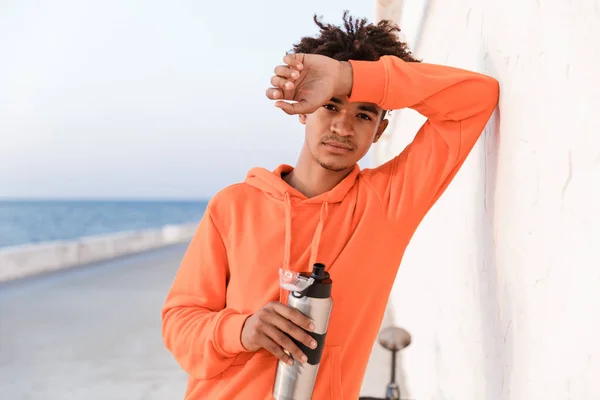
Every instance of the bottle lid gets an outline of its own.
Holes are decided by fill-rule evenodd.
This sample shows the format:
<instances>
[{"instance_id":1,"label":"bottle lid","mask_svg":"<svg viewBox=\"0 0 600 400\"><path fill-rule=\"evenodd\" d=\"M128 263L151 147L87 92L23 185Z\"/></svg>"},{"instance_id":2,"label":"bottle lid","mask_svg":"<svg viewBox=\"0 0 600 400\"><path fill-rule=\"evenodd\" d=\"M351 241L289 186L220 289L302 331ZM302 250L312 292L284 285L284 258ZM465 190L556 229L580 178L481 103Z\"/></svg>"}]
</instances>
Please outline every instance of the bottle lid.
<instances>
[{"instance_id":1,"label":"bottle lid","mask_svg":"<svg viewBox=\"0 0 600 400\"><path fill-rule=\"evenodd\" d=\"M285 290L292 292L301 292L305 290L312 285L315 279L310 276L306 276L294 271L286 270L280 268L279 270L280 286Z\"/></svg>"}]
</instances>

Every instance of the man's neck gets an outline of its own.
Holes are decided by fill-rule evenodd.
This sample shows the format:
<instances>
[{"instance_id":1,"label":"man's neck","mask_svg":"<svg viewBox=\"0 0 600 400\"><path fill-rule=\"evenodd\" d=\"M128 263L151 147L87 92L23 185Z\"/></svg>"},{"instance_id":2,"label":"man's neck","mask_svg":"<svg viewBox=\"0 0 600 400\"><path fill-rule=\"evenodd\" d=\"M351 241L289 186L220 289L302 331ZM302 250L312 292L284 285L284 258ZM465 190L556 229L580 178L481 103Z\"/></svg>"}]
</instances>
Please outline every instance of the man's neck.
<instances>
[{"instance_id":1,"label":"man's neck","mask_svg":"<svg viewBox=\"0 0 600 400\"><path fill-rule=\"evenodd\" d=\"M309 198L315 197L331 190L341 182L353 169L353 167L340 171L331 171L324 168L314 161L300 157L296 167L288 174L282 177L288 184Z\"/></svg>"}]
</instances>

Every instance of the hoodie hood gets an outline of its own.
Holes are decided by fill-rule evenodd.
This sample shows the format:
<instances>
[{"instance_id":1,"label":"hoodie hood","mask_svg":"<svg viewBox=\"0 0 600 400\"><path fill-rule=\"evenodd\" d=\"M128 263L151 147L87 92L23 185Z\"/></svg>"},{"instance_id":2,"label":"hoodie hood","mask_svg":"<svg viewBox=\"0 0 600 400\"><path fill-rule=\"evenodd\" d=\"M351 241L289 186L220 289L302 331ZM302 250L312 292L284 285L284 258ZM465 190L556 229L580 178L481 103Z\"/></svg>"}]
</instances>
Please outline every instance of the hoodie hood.
<instances>
[{"instance_id":1,"label":"hoodie hood","mask_svg":"<svg viewBox=\"0 0 600 400\"><path fill-rule=\"evenodd\" d=\"M244 182L277 199L284 201L286 192L294 202L299 201L306 204L323 203L338 203L342 201L355 183L360 171L360 167L356 165L349 175L344 178L338 185L331 190L315 197L309 198L291 186L284 180L281 176L292 171L293 167L288 165L282 164L272 171L262 168L254 168L249 171Z\"/></svg>"},{"instance_id":2,"label":"hoodie hood","mask_svg":"<svg viewBox=\"0 0 600 400\"><path fill-rule=\"evenodd\" d=\"M312 239L309 265L305 266L300 272L309 272L317 260L322 231L328 215L329 204L342 202L345 197L354 185L361 169L357 164L349 175L344 178L338 185L331 190L310 199L283 180L281 176L292 171L293 167L283 164L272 171L262 168L253 168L248 172L245 182L273 198L283 203L285 220L284 257L282 266L283 270L292 270L290 263L290 258L292 239L292 208L296 203L305 204L321 204L319 220ZM285 301L284 290L280 289L280 301Z\"/></svg>"}]
</instances>

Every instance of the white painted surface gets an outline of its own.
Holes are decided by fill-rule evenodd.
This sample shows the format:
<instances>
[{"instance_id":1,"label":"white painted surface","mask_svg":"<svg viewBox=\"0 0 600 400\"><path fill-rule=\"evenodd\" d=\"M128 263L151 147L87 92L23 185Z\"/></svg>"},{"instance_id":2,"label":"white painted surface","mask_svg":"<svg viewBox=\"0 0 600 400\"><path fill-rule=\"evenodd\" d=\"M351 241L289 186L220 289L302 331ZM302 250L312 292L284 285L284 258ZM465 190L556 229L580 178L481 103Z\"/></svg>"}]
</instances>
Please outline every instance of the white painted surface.
<instances>
[{"instance_id":1,"label":"white painted surface","mask_svg":"<svg viewBox=\"0 0 600 400\"><path fill-rule=\"evenodd\" d=\"M0 282L52 271L78 266L157 248L177 243L184 243L189 241L195 232L196 224L188 225L169 225L159 229L126 232L82 238L77 240L26 245L0 249Z\"/></svg>"},{"instance_id":2,"label":"white painted surface","mask_svg":"<svg viewBox=\"0 0 600 400\"><path fill-rule=\"evenodd\" d=\"M391 297L395 323L412 332L413 344L403 353L408 398L477 400L600 399L600 339L600 198L600 45L600 3L596 1L533 1L507 0L500 2L465 0L458 2L432 1L426 25L416 56L427 62L439 63L480 71L496 77L501 83L501 104L477 145L453 183L421 225L408 248ZM376 165L398 153L412 138L423 118L409 110L395 113L391 134L375 151ZM404 10L403 21L422 19Z\"/></svg>"}]
</instances>

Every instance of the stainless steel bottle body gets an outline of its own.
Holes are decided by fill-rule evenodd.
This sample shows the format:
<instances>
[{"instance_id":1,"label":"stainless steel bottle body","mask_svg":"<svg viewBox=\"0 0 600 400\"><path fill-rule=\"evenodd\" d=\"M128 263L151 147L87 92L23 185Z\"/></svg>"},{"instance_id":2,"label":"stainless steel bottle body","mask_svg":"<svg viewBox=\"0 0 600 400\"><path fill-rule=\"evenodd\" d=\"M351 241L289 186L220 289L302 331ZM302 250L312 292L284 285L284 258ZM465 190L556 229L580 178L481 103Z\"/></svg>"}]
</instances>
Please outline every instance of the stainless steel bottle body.
<instances>
[{"instance_id":1,"label":"stainless steel bottle body","mask_svg":"<svg viewBox=\"0 0 600 400\"><path fill-rule=\"evenodd\" d=\"M331 296L332 281L323 264L318 263L313 266L313 271L310 276L314 281L309 287L300 292L291 291L288 297L288 305L298 310L312 320L315 325L315 330L309 333L317 342L317 347L312 349L292 338L294 342L306 355L308 359L304 364L294 359L293 365L288 365L280 361L278 363L273 392L274 400L311 400L318 372L333 304Z\"/></svg>"},{"instance_id":2,"label":"stainless steel bottle body","mask_svg":"<svg viewBox=\"0 0 600 400\"><path fill-rule=\"evenodd\" d=\"M317 349L313 350L300 344L300 348L306 353L309 359L304 365L295 359L292 367L279 360L274 389L274 398L277 400L310 400L311 398L319 367L330 315L332 307L332 302L331 298L324 298L294 297L294 293L291 293L288 300L288 305L297 309L314 321L315 325L315 330L312 334L319 344Z\"/></svg>"}]
</instances>

